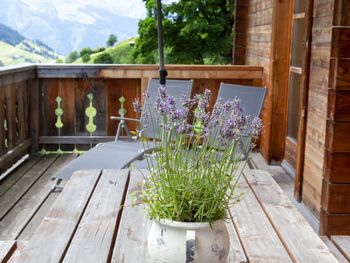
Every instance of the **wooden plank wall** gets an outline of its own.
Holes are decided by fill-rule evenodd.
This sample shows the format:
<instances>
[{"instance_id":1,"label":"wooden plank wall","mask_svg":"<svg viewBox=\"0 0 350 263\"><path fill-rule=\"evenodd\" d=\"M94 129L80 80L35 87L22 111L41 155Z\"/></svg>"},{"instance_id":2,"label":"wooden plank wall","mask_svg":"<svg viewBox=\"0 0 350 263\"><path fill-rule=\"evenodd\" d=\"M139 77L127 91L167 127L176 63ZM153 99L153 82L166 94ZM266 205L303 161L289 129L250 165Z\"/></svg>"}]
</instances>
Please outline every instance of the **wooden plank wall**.
<instances>
[{"instance_id":1,"label":"wooden plank wall","mask_svg":"<svg viewBox=\"0 0 350 263\"><path fill-rule=\"evenodd\" d=\"M235 40L234 60L235 64L256 65L264 67L263 84L268 90L261 116L264 126L261 137L260 145L260 149L265 158L270 162L271 158L269 143L271 124L270 122L271 106L272 99L270 90L271 66L270 60L271 56L272 26L273 8L273 0L267 0L261 1L253 0L238 0L236 3L236 33Z\"/></svg>"},{"instance_id":2,"label":"wooden plank wall","mask_svg":"<svg viewBox=\"0 0 350 263\"><path fill-rule=\"evenodd\" d=\"M158 78L158 67L153 65L121 66L64 66L56 65L54 66L38 66L37 74L39 79L39 88L42 95L40 107L40 119L45 120L40 123L40 131L39 142L46 144L57 144L59 138L61 144L70 143L65 146L65 150L72 150L76 146L71 143L84 144L90 135L85 128L88 120L84 110L90 105L86 95L91 92L94 96L93 105L98 112L93 120L98 129L93 134L95 143L101 140L111 140L116 130L117 122L109 120L110 116L117 115L121 104L118 100L122 95L127 100L125 104L127 112L126 116L133 118L138 117L133 111L132 103L136 97L140 97L143 92L147 87L149 78ZM241 66L198 66L168 65L168 79L194 79L193 94L204 91L207 87L213 91L212 103L215 102L219 87L221 82L246 85L261 86L263 67ZM62 120L63 126L59 131L55 126L57 119L55 112L57 105L55 100L58 96L62 97L61 107L63 111ZM83 136L84 140L78 140L71 137ZM131 123L130 128L136 130L136 124ZM53 149L57 149L56 145Z\"/></svg>"},{"instance_id":3,"label":"wooden plank wall","mask_svg":"<svg viewBox=\"0 0 350 263\"><path fill-rule=\"evenodd\" d=\"M350 170L349 166L350 160L350 60L350 2L347 0L334 0L334 14L332 18L332 25L330 28L332 34L329 69L329 80L326 92L328 102L325 141L326 141L324 154L323 173L322 196L322 205L320 225L321 233L325 235L343 234L350 235Z\"/></svg>"},{"instance_id":4,"label":"wooden plank wall","mask_svg":"<svg viewBox=\"0 0 350 263\"><path fill-rule=\"evenodd\" d=\"M31 79L35 78L34 67L25 67L20 69L6 70L0 73L0 174L10 167L12 165L26 153L31 145L29 116L30 108L30 98L29 96Z\"/></svg>"},{"instance_id":5,"label":"wooden plank wall","mask_svg":"<svg viewBox=\"0 0 350 263\"><path fill-rule=\"evenodd\" d=\"M305 145L304 174L302 189L302 199L307 206L315 213L317 217L319 216L321 204L322 178L322 174L324 159L326 136L326 130L328 94L329 76L331 49L332 26L334 9L334 0L314 1L314 7L311 50L310 70L309 81L309 91L308 106Z\"/></svg>"},{"instance_id":6,"label":"wooden plank wall","mask_svg":"<svg viewBox=\"0 0 350 263\"><path fill-rule=\"evenodd\" d=\"M292 1L254 0L238 0L236 7L236 29L234 58L235 64L258 65L264 67L263 86L267 86L267 94L261 117L263 121L264 127L261 137L260 151L268 162L274 160L279 162L283 159L284 151L284 144L287 128L287 113L288 85L289 49L290 43L291 9Z\"/></svg>"}]
</instances>

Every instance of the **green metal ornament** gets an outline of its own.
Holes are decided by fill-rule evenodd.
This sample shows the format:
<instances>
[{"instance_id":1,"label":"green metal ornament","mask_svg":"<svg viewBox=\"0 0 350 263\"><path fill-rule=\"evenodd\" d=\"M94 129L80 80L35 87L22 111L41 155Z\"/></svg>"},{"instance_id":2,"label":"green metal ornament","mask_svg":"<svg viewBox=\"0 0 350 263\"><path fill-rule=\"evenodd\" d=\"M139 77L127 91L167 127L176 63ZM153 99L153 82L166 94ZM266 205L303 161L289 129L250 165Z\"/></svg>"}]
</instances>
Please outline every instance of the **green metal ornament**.
<instances>
[{"instance_id":1,"label":"green metal ornament","mask_svg":"<svg viewBox=\"0 0 350 263\"><path fill-rule=\"evenodd\" d=\"M97 127L96 126L94 123L94 118L97 114L97 112L96 108L94 108L92 103L93 99L93 94L91 93L90 92L87 96L89 100L89 107L86 108L85 113L88 118L88 123L86 126L87 131L91 134L91 133L95 132Z\"/></svg>"}]
</instances>

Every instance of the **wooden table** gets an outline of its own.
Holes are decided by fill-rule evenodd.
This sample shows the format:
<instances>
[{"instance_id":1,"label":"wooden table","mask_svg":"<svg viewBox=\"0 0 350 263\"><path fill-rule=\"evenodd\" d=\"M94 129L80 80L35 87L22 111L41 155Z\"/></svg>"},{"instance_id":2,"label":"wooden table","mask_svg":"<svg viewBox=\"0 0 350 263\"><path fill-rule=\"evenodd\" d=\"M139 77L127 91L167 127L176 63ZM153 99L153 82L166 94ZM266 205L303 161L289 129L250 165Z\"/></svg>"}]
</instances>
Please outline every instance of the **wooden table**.
<instances>
[{"instance_id":1,"label":"wooden table","mask_svg":"<svg viewBox=\"0 0 350 263\"><path fill-rule=\"evenodd\" d=\"M138 183L142 178L142 174L134 170L88 170L76 172L67 183L59 197L30 240L18 248L12 255L9 262L37 263L64 262L150 262L147 250L147 239L150 223L142 206L131 207L133 197L128 194L139 189ZM229 262L328 262L338 262L328 248L305 220L271 176L267 172L245 168L244 173L239 185L239 191L244 192L244 196L240 203L229 211L233 219L226 222L230 234L231 244L229 255ZM7 247L13 249L13 243L7 243Z\"/></svg>"}]
</instances>

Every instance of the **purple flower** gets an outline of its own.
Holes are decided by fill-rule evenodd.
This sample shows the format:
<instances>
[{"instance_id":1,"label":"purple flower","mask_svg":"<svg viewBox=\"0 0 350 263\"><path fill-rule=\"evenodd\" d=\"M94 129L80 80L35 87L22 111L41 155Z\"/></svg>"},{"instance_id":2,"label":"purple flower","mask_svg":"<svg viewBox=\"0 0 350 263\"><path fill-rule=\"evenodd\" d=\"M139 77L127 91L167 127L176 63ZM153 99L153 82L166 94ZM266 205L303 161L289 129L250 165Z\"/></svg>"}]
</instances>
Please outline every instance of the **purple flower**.
<instances>
[{"instance_id":1,"label":"purple flower","mask_svg":"<svg viewBox=\"0 0 350 263\"><path fill-rule=\"evenodd\" d=\"M135 98L134 103L133 101L133 106L134 110L136 113L140 113L141 111L141 104L139 98Z\"/></svg>"},{"instance_id":2,"label":"purple flower","mask_svg":"<svg viewBox=\"0 0 350 263\"><path fill-rule=\"evenodd\" d=\"M252 122L251 127L251 132L253 136L258 136L260 133L262 129L262 122L260 118L256 117L255 117Z\"/></svg>"},{"instance_id":3,"label":"purple flower","mask_svg":"<svg viewBox=\"0 0 350 263\"><path fill-rule=\"evenodd\" d=\"M165 85L161 85L158 89L158 93L159 93L161 99L164 100L167 98L167 89Z\"/></svg>"},{"instance_id":4,"label":"purple flower","mask_svg":"<svg viewBox=\"0 0 350 263\"><path fill-rule=\"evenodd\" d=\"M141 117L141 121L144 125L145 126L148 124L149 116L148 112L145 111L145 113L144 111Z\"/></svg>"},{"instance_id":5,"label":"purple flower","mask_svg":"<svg viewBox=\"0 0 350 263\"><path fill-rule=\"evenodd\" d=\"M145 91L143 95L144 97L144 101L148 101L150 97L149 92L147 91Z\"/></svg>"}]
</instances>

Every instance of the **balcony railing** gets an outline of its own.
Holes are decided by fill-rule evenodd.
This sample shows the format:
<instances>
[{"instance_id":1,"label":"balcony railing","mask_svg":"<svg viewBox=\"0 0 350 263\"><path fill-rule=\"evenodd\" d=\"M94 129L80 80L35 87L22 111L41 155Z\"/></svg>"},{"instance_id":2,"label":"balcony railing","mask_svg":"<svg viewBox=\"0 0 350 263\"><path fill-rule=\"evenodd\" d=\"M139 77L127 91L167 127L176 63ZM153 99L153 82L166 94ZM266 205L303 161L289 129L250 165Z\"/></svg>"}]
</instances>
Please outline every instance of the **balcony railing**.
<instances>
[{"instance_id":1,"label":"balcony railing","mask_svg":"<svg viewBox=\"0 0 350 263\"><path fill-rule=\"evenodd\" d=\"M149 78L158 78L158 67L154 65L32 65L0 69L0 172L8 168L30 150L33 153L41 149L69 151L86 149L97 143L113 139L117 123L109 120L109 116L117 115L121 105L120 98L124 96L125 102L126 117L136 117L132 109L132 101L146 90ZM246 66L218 66L168 65L168 79L194 79L193 93L201 92L206 88L210 88L214 95L212 101L214 103L221 82L255 86L262 86L263 67ZM130 128L135 129L135 125Z\"/></svg>"}]
</instances>

